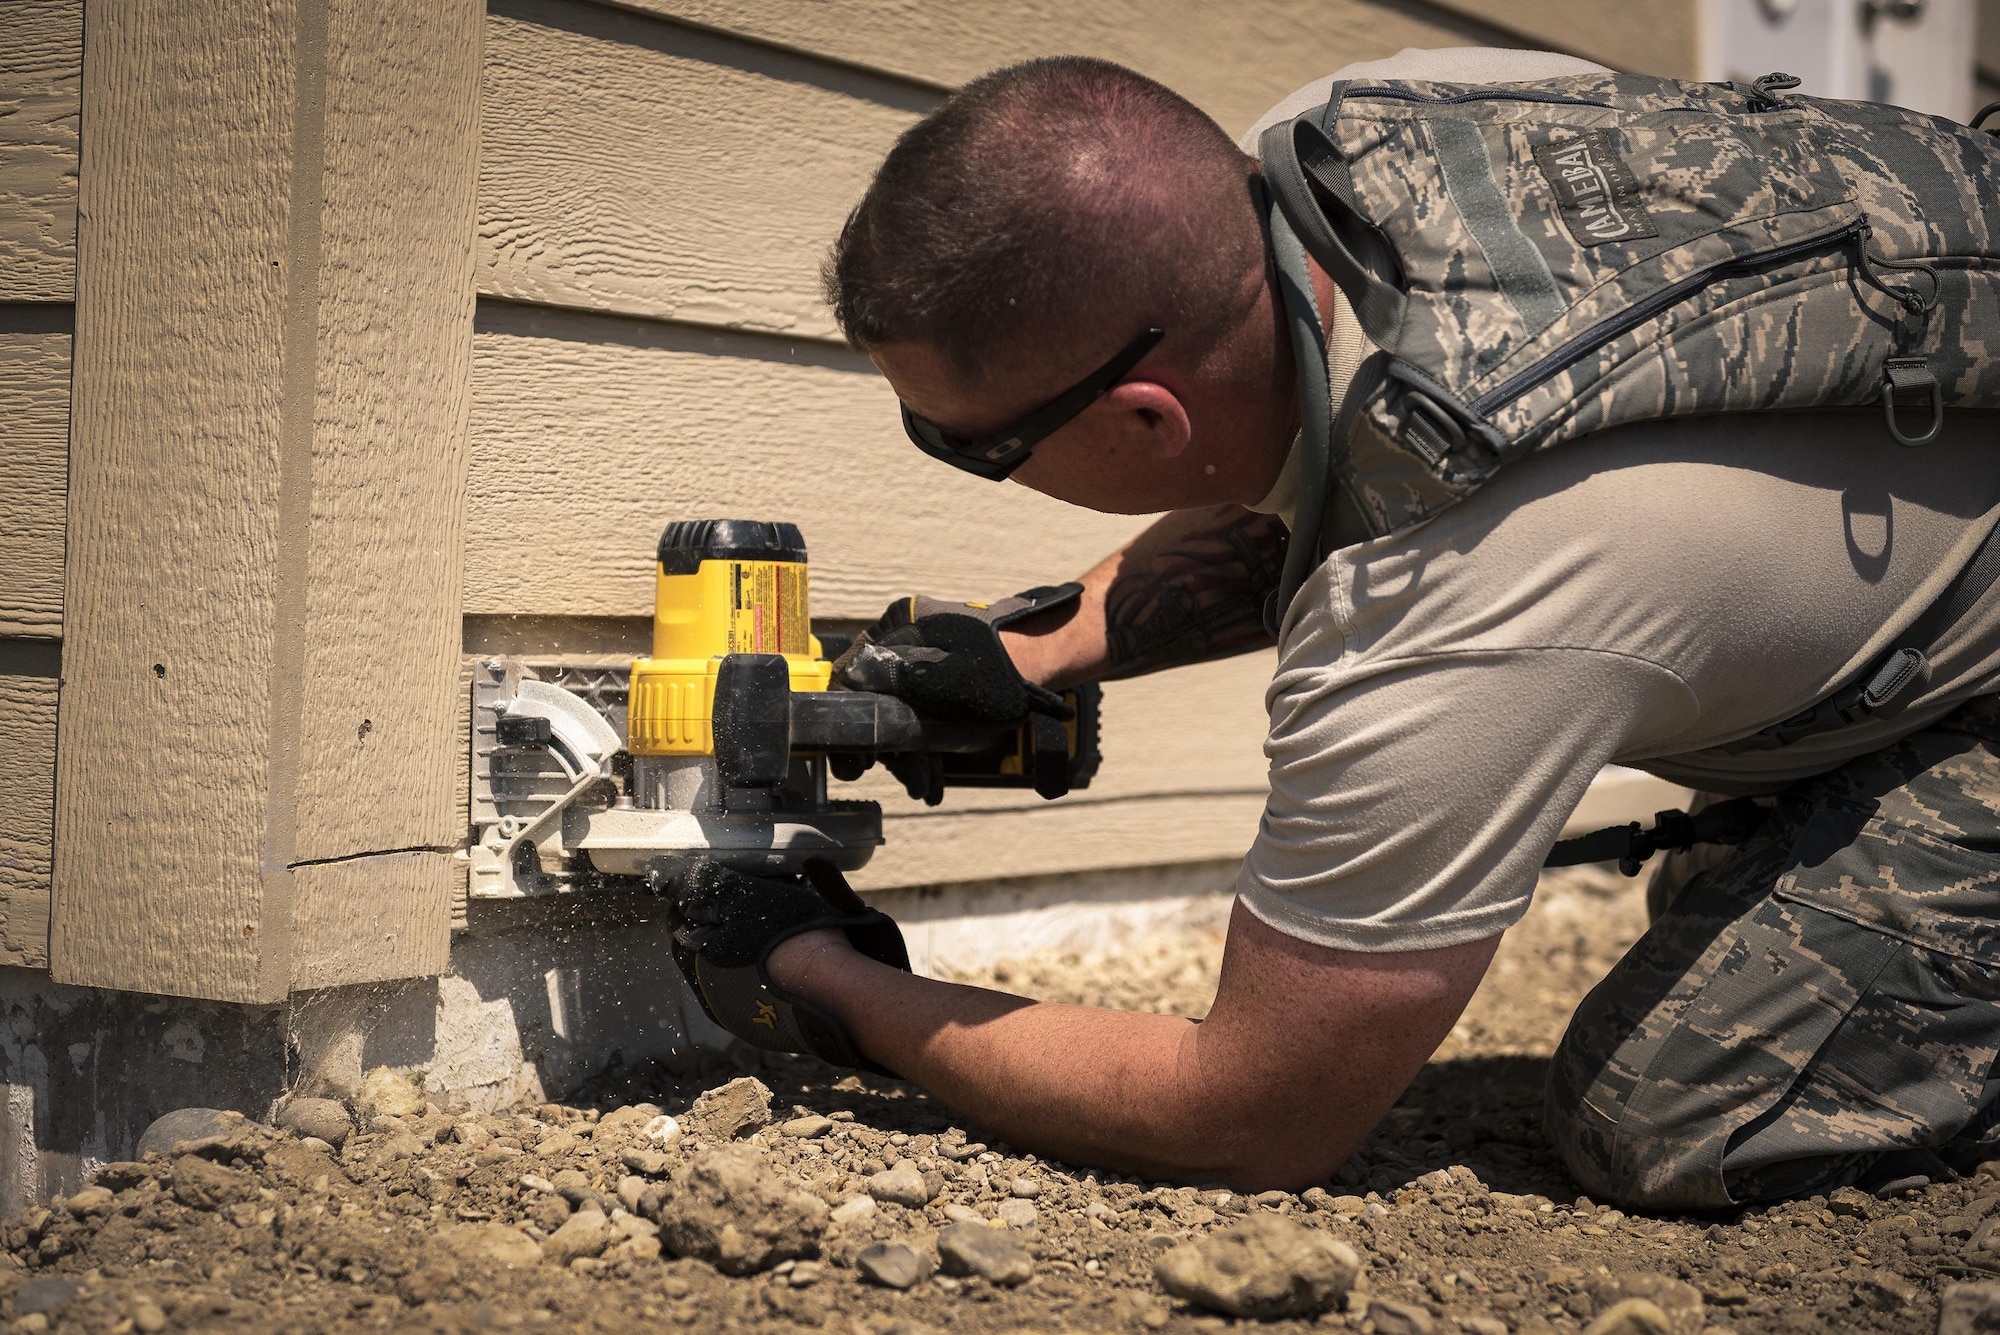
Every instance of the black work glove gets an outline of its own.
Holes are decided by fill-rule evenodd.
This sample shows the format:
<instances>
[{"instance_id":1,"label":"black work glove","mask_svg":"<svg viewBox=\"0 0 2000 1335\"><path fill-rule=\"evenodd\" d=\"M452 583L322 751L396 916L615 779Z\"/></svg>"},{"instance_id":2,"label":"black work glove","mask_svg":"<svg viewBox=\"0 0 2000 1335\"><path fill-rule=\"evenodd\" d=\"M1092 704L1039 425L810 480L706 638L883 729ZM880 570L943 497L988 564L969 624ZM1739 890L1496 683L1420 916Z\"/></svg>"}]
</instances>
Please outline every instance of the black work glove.
<instances>
[{"instance_id":1,"label":"black work glove","mask_svg":"<svg viewBox=\"0 0 2000 1335\"><path fill-rule=\"evenodd\" d=\"M1067 720L1073 713L1059 695L1022 678L999 637L999 630L1019 620L1075 601L1084 591L1079 583L1036 588L986 606L915 596L894 601L874 625L859 634L834 665L833 678L837 687L892 695L907 701L920 715L945 721L1019 726L1032 711Z\"/></svg>"},{"instance_id":2,"label":"black work glove","mask_svg":"<svg viewBox=\"0 0 2000 1335\"><path fill-rule=\"evenodd\" d=\"M914 596L894 601L872 627L860 633L833 665L833 684L838 688L887 694L904 700L925 720L1019 728L1035 716L1066 722L1075 714L1061 696L1023 678L1000 639L999 630L1019 620L1077 601L1084 589L1075 582L1036 588L985 606ZM936 805L942 793L931 758L919 754L886 757L884 762L912 796Z\"/></svg>"},{"instance_id":3,"label":"black work glove","mask_svg":"<svg viewBox=\"0 0 2000 1335\"><path fill-rule=\"evenodd\" d=\"M866 906L829 861L808 861L806 877L748 875L711 862L698 863L669 893L671 934L676 963L707 1015L730 1034L763 1049L792 1053L807 1053L834 1064L892 1074L860 1055L837 1018L773 983L766 962L778 943L823 926L842 930L853 948L878 961L908 972L908 955L900 930L889 916Z\"/></svg>"}]
</instances>

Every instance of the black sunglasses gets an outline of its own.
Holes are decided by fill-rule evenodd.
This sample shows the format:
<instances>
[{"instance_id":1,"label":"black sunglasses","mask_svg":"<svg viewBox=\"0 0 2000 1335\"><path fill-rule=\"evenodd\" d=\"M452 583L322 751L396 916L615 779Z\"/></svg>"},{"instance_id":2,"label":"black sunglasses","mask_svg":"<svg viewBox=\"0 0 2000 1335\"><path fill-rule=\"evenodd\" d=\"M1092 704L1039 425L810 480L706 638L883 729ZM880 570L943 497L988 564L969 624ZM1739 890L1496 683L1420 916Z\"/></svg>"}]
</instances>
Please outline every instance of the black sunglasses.
<instances>
[{"instance_id":1,"label":"black sunglasses","mask_svg":"<svg viewBox=\"0 0 2000 1335\"><path fill-rule=\"evenodd\" d=\"M1002 481L1025 462L1040 442L1070 422L1109 390L1164 338L1165 330L1154 326L1141 332L1104 365L1068 389L1004 428L976 437L953 434L902 405L902 419L907 435L925 454L983 478Z\"/></svg>"}]
</instances>

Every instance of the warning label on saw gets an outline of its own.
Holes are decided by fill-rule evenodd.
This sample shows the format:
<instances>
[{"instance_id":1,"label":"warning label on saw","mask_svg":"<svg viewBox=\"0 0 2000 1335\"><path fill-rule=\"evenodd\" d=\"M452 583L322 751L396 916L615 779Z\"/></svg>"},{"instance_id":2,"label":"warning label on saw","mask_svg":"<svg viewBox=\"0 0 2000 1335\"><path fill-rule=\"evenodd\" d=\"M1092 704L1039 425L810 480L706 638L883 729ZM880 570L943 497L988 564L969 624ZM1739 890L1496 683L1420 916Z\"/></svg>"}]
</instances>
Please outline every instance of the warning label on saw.
<instances>
[{"instance_id":1,"label":"warning label on saw","mask_svg":"<svg viewBox=\"0 0 2000 1335\"><path fill-rule=\"evenodd\" d=\"M774 562L741 562L734 564L732 577L734 613L731 619L729 647L730 653L771 653L802 655L809 653L809 622L807 594L807 569L803 565Z\"/></svg>"}]
</instances>

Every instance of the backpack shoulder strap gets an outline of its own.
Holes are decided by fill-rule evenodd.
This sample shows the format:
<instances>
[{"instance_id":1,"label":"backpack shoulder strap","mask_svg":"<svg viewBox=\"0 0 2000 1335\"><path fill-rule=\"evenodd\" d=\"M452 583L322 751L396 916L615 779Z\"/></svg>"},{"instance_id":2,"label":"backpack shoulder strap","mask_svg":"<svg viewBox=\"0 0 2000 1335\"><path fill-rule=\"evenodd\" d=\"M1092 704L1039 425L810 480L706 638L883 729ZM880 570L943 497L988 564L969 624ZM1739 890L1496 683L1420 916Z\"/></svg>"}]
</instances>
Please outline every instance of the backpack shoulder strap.
<instances>
[{"instance_id":1,"label":"backpack shoulder strap","mask_svg":"<svg viewBox=\"0 0 2000 1335\"><path fill-rule=\"evenodd\" d=\"M1337 118L1344 85L1334 84L1329 104L1268 128L1259 139L1259 154L1274 200L1307 249L1347 295L1364 330L1377 346L1393 349L1407 299L1401 289L1382 276L1383 257L1394 255L1387 241L1356 207L1349 167L1323 126Z\"/></svg>"}]
</instances>

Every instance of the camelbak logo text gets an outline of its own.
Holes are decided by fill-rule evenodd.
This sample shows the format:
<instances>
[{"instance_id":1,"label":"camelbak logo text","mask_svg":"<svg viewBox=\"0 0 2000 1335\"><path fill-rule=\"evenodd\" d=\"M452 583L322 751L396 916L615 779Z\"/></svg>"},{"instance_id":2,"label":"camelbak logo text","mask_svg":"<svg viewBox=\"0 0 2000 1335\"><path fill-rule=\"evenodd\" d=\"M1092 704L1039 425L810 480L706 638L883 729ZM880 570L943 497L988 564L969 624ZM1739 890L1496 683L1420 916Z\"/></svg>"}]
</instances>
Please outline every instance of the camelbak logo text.
<instances>
[{"instance_id":1,"label":"camelbak logo text","mask_svg":"<svg viewBox=\"0 0 2000 1335\"><path fill-rule=\"evenodd\" d=\"M1658 236L1657 228L1637 197L1638 183L1618 154L1609 131L1597 130L1568 135L1534 148L1535 159L1554 190L1565 224L1579 245L1589 246Z\"/></svg>"}]
</instances>

